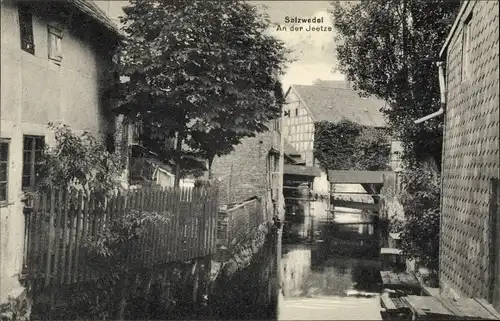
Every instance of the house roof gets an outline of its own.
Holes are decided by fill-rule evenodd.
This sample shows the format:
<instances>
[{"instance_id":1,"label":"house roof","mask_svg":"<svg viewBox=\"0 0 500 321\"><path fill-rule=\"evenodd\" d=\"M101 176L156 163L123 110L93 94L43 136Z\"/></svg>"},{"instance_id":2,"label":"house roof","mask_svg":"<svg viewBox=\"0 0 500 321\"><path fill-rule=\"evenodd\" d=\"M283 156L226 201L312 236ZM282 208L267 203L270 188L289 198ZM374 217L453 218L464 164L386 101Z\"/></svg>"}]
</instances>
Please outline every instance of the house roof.
<instances>
[{"instance_id":1,"label":"house roof","mask_svg":"<svg viewBox=\"0 0 500 321\"><path fill-rule=\"evenodd\" d=\"M342 80L323 80L319 79L312 84L316 86L335 88L346 89L351 89L350 84L348 81Z\"/></svg>"},{"instance_id":2,"label":"house roof","mask_svg":"<svg viewBox=\"0 0 500 321\"><path fill-rule=\"evenodd\" d=\"M472 1L468 0L465 0L462 5L458 14L446 39L444 44L443 45L441 51L440 49L439 57L443 57L452 38L458 27L460 21L465 12L467 7Z\"/></svg>"},{"instance_id":3,"label":"house roof","mask_svg":"<svg viewBox=\"0 0 500 321\"><path fill-rule=\"evenodd\" d=\"M64 0L67 2L78 10L98 23L98 24L117 35L121 35L117 25L112 21L110 17L91 0L90 1L82 0Z\"/></svg>"},{"instance_id":4,"label":"house roof","mask_svg":"<svg viewBox=\"0 0 500 321\"><path fill-rule=\"evenodd\" d=\"M361 97L355 90L323 86L305 85L292 85L291 87L299 97L312 117L314 121L322 121L337 122L346 119L365 126L382 127L387 127L386 122L380 110L385 104L385 102L373 97Z\"/></svg>"},{"instance_id":5,"label":"house roof","mask_svg":"<svg viewBox=\"0 0 500 321\"><path fill-rule=\"evenodd\" d=\"M292 145L285 140L283 145L284 149L283 151L285 156L286 157L287 157L296 163L300 163L304 161L301 157L301 153L296 150ZM271 152L278 154L281 152L277 149L271 148Z\"/></svg>"}]
</instances>

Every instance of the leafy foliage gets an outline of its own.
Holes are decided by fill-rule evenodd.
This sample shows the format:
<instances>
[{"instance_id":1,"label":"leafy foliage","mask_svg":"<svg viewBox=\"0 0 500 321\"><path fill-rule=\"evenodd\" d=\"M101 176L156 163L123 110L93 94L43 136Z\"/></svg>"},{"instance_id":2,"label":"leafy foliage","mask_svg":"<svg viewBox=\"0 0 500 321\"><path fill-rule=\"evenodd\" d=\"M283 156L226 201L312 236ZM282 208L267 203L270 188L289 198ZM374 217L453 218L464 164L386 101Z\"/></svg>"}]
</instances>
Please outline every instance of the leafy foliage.
<instances>
[{"instance_id":1,"label":"leafy foliage","mask_svg":"<svg viewBox=\"0 0 500 321\"><path fill-rule=\"evenodd\" d=\"M135 210L126 210L106 224L94 234L90 233L81 239L81 258L86 266L99 275L99 279L90 285L82 285L69 299L70 303L63 314L65 318L87 317L92 319L115 318L119 311L119 307L124 305L134 294L128 289L129 281L134 275L128 258L134 242L145 232L147 227L154 228L169 221L173 214L165 212L160 213ZM55 132L56 144L51 147L47 147L43 156L44 162L40 172L39 189L45 192L55 189L84 190L86 199L91 198L96 202L100 202L120 189L120 176L122 169L119 155L107 151L103 143L86 132L79 135L73 132L68 126L60 124L48 124ZM97 211L88 215L99 215Z\"/></svg>"},{"instance_id":2,"label":"leafy foliage","mask_svg":"<svg viewBox=\"0 0 500 321\"><path fill-rule=\"evenodd\" d=\"M442 119L436 118L418 125L412 122L439 109L439 86L437 69L434 64L439 59L438 55L454 19L461 1L429 0L367 0L353 3L335 1L333 13L334 25L336 33L338 68L352 83L354 88L366 95L374 95L388 103L388 107L383 110L395 135L402 141L404 150L402 156L405 161L414 165L423 159L433 157L439 164L441 156L442 136Z\"/></svg>"},{"instance_id":3,"label":"leafy foliage","mask_svg":"<svg viewBox=\"0 0 500 321\"><path fill-rule=\"evenodd\" d=\"M120 182L119 180L122 170L120 158L117 154L108 152L105 145L94 137L89 132L84 132L80 135L76 134L66 125L58 123L49 123L49 128L55 132L56 144L52 147L46 147L42 158L43 163L40 169L40 178L38 182L38 188L45 190L53 188L64 188L77 189L82 188L88 192L103 192L110 191L119 187Z\"/></svg>"},{"instance_id":4,"label":"leafy foliage","mask_svg":"<svg viewBox=\"0 0 500 321\"><path fill-rule=\"evenodd\" d=\"M337 123L333 123L324 121L315 123L314 157L318 160L320 164L324 169L335 170L386 170L389 159L390 148L387 134L383 130L363 126L345 119Z\"/></svg>"},{"instance_id":5,"label":"leafy foliage","mask_svg":"<svg viewBox=\"0 0 500 321\"><path fill-rule=\"evenodd\" d=\"M168 1L154 2L131 0L130 5L124 8L125 15L122 19L126 36L118 55L117 72L125 80L118 89L119 112L134 120L140 120L147 129L146 146L163 160L174 159L178 165L184 151L180 148L183 141L197 153L211 162L214 156L227 153L243 138L267 130L266 122L279 116L282 100L281 93L276 92L282 88L274 75L283 73L287 52L283 43L266 33L270 20L256 8L244 1L235 0L213 1ZM179 139L178 149L169 147L163 142L177 134Z\"/></svg>"},{"instance_id":6,"label":"leafy foliage","mask_svg":"<svg viewBox=\"0 0 500 321\"><path fill-rule=\"evenodd\" d=\"M28 303L25 299L20 300L17 298L8 297L7 302L0 305L0 321L29 321L30 319L31 308Z\"/></svg>"},{"instance_id":7,"label":"leafy foliage","mask_svg":"<svg viewBox=\"0 0 500 321\"><path fill-rule=\"evenodd\" d=\"M420 259L427 266L435 270L438 270L439 242L440 208L440 178L435 172L424 167L416 169L411 169L404 172L403 181L405 188L400 197L400 200L404 210L404 219L392 218L391 227L393 231L401 233L402 247L403 252L411 257Z\"/></svg>"}]
</instances>

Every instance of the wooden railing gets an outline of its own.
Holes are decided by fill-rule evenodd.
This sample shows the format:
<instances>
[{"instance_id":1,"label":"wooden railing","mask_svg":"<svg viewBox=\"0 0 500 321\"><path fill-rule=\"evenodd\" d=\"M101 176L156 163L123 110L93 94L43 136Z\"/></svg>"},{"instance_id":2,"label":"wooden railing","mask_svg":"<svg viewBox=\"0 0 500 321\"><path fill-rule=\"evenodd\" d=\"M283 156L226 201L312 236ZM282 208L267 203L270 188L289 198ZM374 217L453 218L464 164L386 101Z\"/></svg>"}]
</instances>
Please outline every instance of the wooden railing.
<instances>
[{"instance_id":1,"label":"wooden railing","mask_svg":"<svg viewBox=\"0 0 500 321\"><path fill-rule=\"evenodd\" d=\"M34 195L29 207L25 209L25 278L38 281L46 286L60 284L76 283L98 277L88 266L85 254L85 242L106 232L106 228L132 211L139 213L154 213L163 218L160 222L148 223L139 238L129 243L126 262L133 268L149 268L166 263L210 255L215 252L216 229L216 221L218 210L218 191L214 188L200 188L188 190L157 188L144 188L134 191L107 197L95 194L88 197L81 193L53 190L48 193Z\"/></svg>"},{"instance_id":2,"label":"wooden railing","mask_svg":"<svg viewBox=\"0 0 500 321\"><path fill-rule=\"evenodd\" d=\"M266 219L264 207L262 203L259 199L253 199L248 201L241 203L220 211L218 216L217 229L218 239L219 243L226 246L242 238L254 228L263 223Z\"/></svg>"}]
</instances>

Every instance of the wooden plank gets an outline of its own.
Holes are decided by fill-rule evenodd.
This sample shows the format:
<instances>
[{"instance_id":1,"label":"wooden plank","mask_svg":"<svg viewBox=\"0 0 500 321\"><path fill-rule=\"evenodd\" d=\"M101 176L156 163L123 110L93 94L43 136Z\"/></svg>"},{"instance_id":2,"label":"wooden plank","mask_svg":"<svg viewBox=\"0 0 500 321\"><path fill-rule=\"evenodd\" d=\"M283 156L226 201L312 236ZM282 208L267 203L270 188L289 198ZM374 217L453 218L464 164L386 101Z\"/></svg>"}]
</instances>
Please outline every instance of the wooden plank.
<instances>
[{"instance_id":1,"label":"wooden plank","mask_svg":"<svg viewBox=\"0 0 500 321\"><path fill-rule=\"evenodd\" d=\"M154 260L156 265L162 262L162 258L161 243L163 235L163 229L165 225L163 221L159 224L155 224L156 233L155 244ZM164 208L162 188L161 187L157 189L157 207L158 215L160 215L163 219L163 208Z\"/></svg>"},{"instance_id":2,"label":"wooden plank","mask_svg":"<svg viewBox=\"0 0 500 321\"><path fill-rule=\"evenodd\" d=\"M165 261L165 250L164 243L166 235L166 224L163 220L162 224L158 227L157 248L157 252L156 256L157 264L163 264ZM159 190L159 214L165 219L165 206L166 208L165 199L165 188L161 187Z\"/></svg>"},{"instance_id":3,"label":"wooden plank","mask_svg":"<svg viewBox=\"0 0 500 321\"><path fill-rule=\"evenodd\" d=\"M151 251L151 235L152 231L150 223L146 221L143 229L143 233L140 239L140 249L141 247L140 254L141 262L146 268L149 267L149 262ZM143 212L150 212L154 209L151 206L153 195L151 187L144 190L143 206Z\"/></svg>"},{"instance_id":4,"label":"wooden plank","mask_svg":"<svg viewBox=\"0 0 500 321\"><path fill-rule=\"evenodd\" d=\"M172 194L170 188L165 188L164 192L165 194L165 210L169 216L169 220L166 229L166 235L164 243L165 261L166 262L171 260L173 256L173 227L174 221L173 223L174 216L173 218L172 203Z\"/></svg>"},{"instance_id":5,"label":"wooden plank","mask_svg":"<svg viewBox=\"0 0 500 321\"><path fill-rule=\"evenodd\" d=\"M478 302L481 306L483 306L485 310L486 310L492 315L492 319L495 320L500 320L500 313L497 311L495 309L491 304L484 299L480 298L475 298L474 300Z\"/></svg>"},{"instance_id":6,"label":"wooden plank","mask_svg":"<svg viewBox=\"0 0 500 321\"><path fill-rule=\"evenodd\" d=\"M446 308L442 303L437 300L433 297L423 296L410 295L406 297L406 301L410 303L416 312L419 313L419 311L424 311L424 313L428 315L432 315L435 317L439 316L439 318L446 317L453 317L454 313Z\"/></svg>"},{"instance_id":7,"label":"wooden plank","mask_svg":"<svg viewBox=\"0 0 500 321\"><path fill-rule=\"evenodd\" d=\"M173 232L173 220L172 201L172 197L171 188L165 188L165 210L169 216L168 226L166 224L166 232L165 230L166 236L164 242L165 249L164 250L165 253L164 262L169 262L173 257L173 237L174 239Z\"/></svg>"},{"instance_id":8,"label":"wooden plank","mask_svg":"<svg viewBox=\"0 0 500 321\"><path fill-rule=\"evenodd\" d=\"M137 257L140 261L142 263L148 262L147 261L147 256L149 252L147 248L146 239L147 241L148 237L147 233L142 233L142 234L138 241L138 248ZM141 214L148 210L149 210L148 205L149 200L151 196L151 188L142 188L141 191L141 199L140 208ZM146 226L142 228L147 231L147 224L146 222Z\"/></svg>"},{"instance_id":9,"label":"wooden plank","mask_svg":"<svg viewBox=\"0 0 500 321\"><path fill-rule=\"evenodd\" d=\"M179 223L180 197L180 193L179 188L174 188L173 191L173 203L174 223L173 236L174 234L173 243L174 256L173 259L175 260L179 260L181 256L182 251L181 244L182 244L180 240L178 239L182 236L180 229L181 229L181 225Z\"/></svg>"},{"instance_id":10,"label":"wooden plank","mask_svg":"<svg viewBox=\"0 0 500 321\"><path fill-rule=\"evenodd\" d=\"M43 280L43 273L44 273L43 269L45 265L46 259L47 247L46 249L47 235L48 235L47 230L46 219L48 215L47 211L48 207L48 199L47 194L44 193L42 196L41 213L39 229L40 240L39 242L40 246L40 250L38 252L38 257L39 261L38 264L39 268L37 268L39 274L41 279ZM39 285L44 285L41 281Z\"/></svg>"},{"instance_id":11,"label":"wooden plank","mask_svg":"<svg viewBox=\"0 0 500 321\"><path fill-rule=\"evenodd\" d=\"M56 201L55 214L55 234L54 257L54 265L52 283L54 285L58 283L60 267L60 257L61 253L60 253L62 233L63 226L61 225L62 213L62 204L63 200L62 196L63 192L62 190L58 190L55 197Z\"/></svg>"},{"instance_id":12,"label":"wooden plank","mask_svg":"<svg viewBox=\"0 0 500 321\"><path fill-rule=\"evenodd\" d=\"M461 299L456 302L455 301L455 305L460 307L467 315L468 317L472 317L480 319L487 319L492 317L488 310L485 309L484 306L477 301L471 298L466 298L468 299Z\"/></svg>"},{"instance_id":13,"label":"wooden plank","mask_svg":"<svg viewBox=\"0 0 500 321\"><path fill-rule=\"evenodd\" d=\"M152 262L152 266L158 265L157 264L159 260L159 240L161 233L161 229L163 225L164 224L160 222L158 223L153 224L153 239ZM158 215L162 215L161 212L161 190L157 188L155 190L155 211L156 211Z\"/></svg>"},{"instance_id":14,"label":"wooden plank","mask_svg":"<svg viewBox=\"0 0 500 321\"><path fill-rule=\"evenodd\" d=\"M389 281L388 282L389 284L398 285L400 284L398 277L392 272L388 271L387 274L386 274Z\"/></svg>"},{"instance_id":15,"label":"wooden plank","mask_svg":"<svg viewBox=\"0 0 500 321\"><path fill-rule=\"evenodd\" d=\"M170 245L171 253L171 259L172 261L177 259L178 257L178 235L180 231L179 230L180 227L178 225L176 203L177 205L177 193L175 188L172 188L170 197L171 201L171 206L170 208L172 217L171 236L171 241Z\"/></svg>"},{"instance_id":16,"label":"wooden plank","mask_svg":"<svg viewBox=\"0 0 500 321\"><path fill-rule=\"evenodd\" d=\"M198 251L198 256L201 257L206 255L205 250L204 244L205 242L205 233L206 227L205 225L206 221L203 204L204 199L202 194L202 190L201 189L197 189L195 190L196 196L196 201L198 205L197 208L199 215L199 223L197 233L197 237L198 241L197 245Z\"/></svg>"},{"instance_id":17,"label":"wooden plank","mask_svg":"<svg viewBox=\"0 0 500 321\"><path fill-rule=\"evenodd\" d=\"M77 205L75 213L76 217L76 224L75 247L75 266L73 276L73 283L79 283L80 267L80 256L81 238L82 230L81 223L83 212L82 203L83 205L83 192L79 190L77 197Z\"/></svg>"},{"instance_id":18,"label":"wooden plank","mask_svg":"<svg viewBox=\"0 0 500 321\"><path fill-rule=\"evenodd\" d=\"M69 220L70 225L69 228L69 232L68 255L68 263L67 268L68 266L66 282L67 284L71 283L72 278L73 266L73 255L74 249L75 219L76 218L75 211L75 201L75 197L74 193L70 193L70 197L68 203L69 204L71 204L70 211L71 209L71 214Z\"/></svg>"},{"instance_id":19,"label":"wooden plank","mask_svg":"<svg viewBox=\"0 0 500 321\"><path fill-rule=\"evenodd\" d=\"M285 164L284 167L284 174L287 175L309 176L312 177L320 177L321 175L321 170L315 167L310 166L306 166L294 165Z\"/></svg>"},{"instance_id":20,"label":"wooden plank","mask_svg":"<svg viewBox=\"0 0 500 321\"><path fill-rule=\"evenodd\" d=\"M456 316L461 318L462 319L466 317L468 315L465 313L458 307L452 302L446 298L445 298L441 296L431 296L433 297L441 303L444 307L450 311Z\"/></svg>"},{"instance_id":21,"label":"wooden plank","mask_svg":"<svg viewBox=\"0 0 500 321\"><path fill-rule=\"evenodd\" d=\"M209 253L211 254L215 253L216 226L216 219L218 211L218 190L214 188L211 188L209 194L208 192L210 205L210 212L209 216L210 218L210 222L209 231L210 231L208 243L209 243Z\"/></svg>"},{"instance_id":22,"label":"wooden plank","mask_svg":"<svg viewBox=\"0 0 500 321\"><path fill-rule=\"evenodd\" d=\"M195 257L194 234L196 226L196 215L194 206L193 202L190 200L189 189L186 189L186 198L188 206L187 207L190 216L188 228L188 255L189 259L193 258Z\"/></svg>"},{"instance_id":23,"label":"wooden plank","mask_svg":"<svg viewBox=\"0 0 500 321\"><path fill-rule=\"evenodd\" d=\"M61 268L60 279L59 278L60 284L63 284L65 279L67 264L66 258L67 254L67 234L68 236L67 222L69 206L68 201L68 191L64 189L63 198L63 203L61 206L63 207L62 226L63 231L62 244Z\"/></svg>"},{"instance_id":24,"label":"wooden plank","mask_svg":"<svg viewBox=\"0 0 500 321\"><path fill-rule=\"evenodd\" d=\"M397 308L396 306L388 295L382 295L381 298L384 305L386 309L386 310L390 311L394 311L398 309Z\"/></svg>"},{"instance_id":25,"label":"wooden plank","mask_svg":"<svg viewBox=\"0 0 500 321\"><path fill-rule=\"evenodd\" d=\"M148 226L147 241L146 243L148 250L147 256L145 261L148 267L151 267L153 264L153 259L155 248L155 236L156 238L155 231L156 233L155 223L149 223ZM149 203L150 203L149 207L151 212L157 212L157 193L156 189L152 189L150 195Z\"/></svg>"},{"instance_id":26,"label":"wooden plank","mask_svg":"<svg viewBox=\"0 0 500 321\"><path fill-rule=\"evenodd\" d=\"M203 191L204 198L202 202L203 202L203 215L204 219L203 243L204 256L207 256L211 251L210 247L211 225L212 215L211 217L212 210L211 201L212 201L211 197L209 193L209 188L204 188ZM215 225L217 226L217 222Z\"/></svg>"},{"instance_id":27,"label":"wooden plank","mask_svg":"<svg viewBox=\"0 0 500 321\"><path fill-rule=\"evenodd\" d=\"M89 201L87 197L83 197L83 215L82 219L83 223L82 235L82 239L86 240L88 236L89 224L89 208L90 206ZM86 280L86 276L88 273L88 268L86 264L82 264L82 268L80 272L79 279L79 281L83 281L82 282Z\"/></svg>"},{"instance_id":28,"label":"wooden plank","mask_svg":"<svg viewBox=\"0 0 500 321\"><path fill-rule=\"evenodd\" d=\"M124 208L126 208L128 199L127 197L127 193L121 194L123 193L118 192L117 197L116 214L115 212L114 219L117 219L115 220L122 219L122 218L124 214ZM126 253L122 253L122 257L119 259L121 259L125 262L126 257Z\"/></svg>"},{"instance_id":29,"label":"wooden plank","mask_svg":"<svg viewBox=\"0 0 500 321\"><path fill-rule=\"evenodd\" d=\"M36 251L35 253L36 239L36 222L38 214L37 215L38 209L38 197L33 198L32 206L33 206L28 218L29 220L29 238L28 242L30 243L27 253L28 258L27 261L27 265L28 279L32 281L33 277L35 264Z\"/></svg>"},{"instance_id":30,"label":"wooden plank","mask_svg":"<svg viewBox=\"0 0 500 321\"><path fill-rule=\"evenodd\" d=\"M419 318L422 318L426 316L426 312L423 310L411 300L410 296L406 296L408 297L401 297L401 301L411 309L414 314Z\"/></svg>"},{"instance_id":31,"label":"wooden plank","mask_svg":"<svg viewBox=\"0 0 500 321\"><path fill-rule=\"evenodd\" d=\"M332 205L336 207L343 207L348 208L359 209L364 210L379 211L379 204L366 203L360 202L343 200L333 199L332 201Z\"/></svg>"},{"instance_id":32,"label":"wooden plank","mask_svg":"<svg viewBox=\"0 0 500 321\"><path fill-rule=\"evenodd\" d=\"M168 251L167 246L169 238L168 233L168 229L171 221L167 221L162 224L160 243L160 247L161 251L160 250L161 264L166 263L168 255ZM161 214L164 218L168 219L168 201L167 188L162 186L161 191Z\"/></svg>"},{"instance_id":33,"label":"wooden plank","mask_svg":"<svg viewBox=\"0 0 500 321\"><path fill-rule=\"evenodd\" d=\"M328 181L332 184L381 184L384 182L383 177L388 174L393 173L389 171L346 171L328 170Z\"/></svg>"},{"instance_id":34,"label":"wooden plank","mask_svg":"<svg viewBox=\"0 0 500 321\"><path fill-rule=\"evenodd\" d=\"M139 191L133 191L131 195L130 204L130 208L127 210L138 210L139 204ZM129 252L127 260L130 265L133 262L135 253L136 244L135 240L131 242L130 243Z\"/></svg>"},{"instance_id":35,"label":"wooden plank","mask_svg":"<svg viewBox=\"0 0 500 321\"><path fill-rule=\"evenodd\" d=\"M47 256L45 268L45 287L49 286L51 279L51 270L52 256L54 252L53 245L54 247L54 238L55 230L54 232L55 210L55 193L53 189L50 191L49 206L48 237L47 244Z\"/></svg>"},{"instance_id":36,"label":"wooden plank","mask_svg":"<svg viewBox=\"0 0 500 321\"><path fill-rule=\"evenodd\" d=\"M90 194L88 199L89 203L89 219L88 234L87 238L90 239L94 239L95 235L96 219L96 208L97 208L95 196L94 194ZM86 276L86 281L88 281L92 280L94 273L94 269L90 268L89 267L87 275Z\"/></svg>"}]
</instances>

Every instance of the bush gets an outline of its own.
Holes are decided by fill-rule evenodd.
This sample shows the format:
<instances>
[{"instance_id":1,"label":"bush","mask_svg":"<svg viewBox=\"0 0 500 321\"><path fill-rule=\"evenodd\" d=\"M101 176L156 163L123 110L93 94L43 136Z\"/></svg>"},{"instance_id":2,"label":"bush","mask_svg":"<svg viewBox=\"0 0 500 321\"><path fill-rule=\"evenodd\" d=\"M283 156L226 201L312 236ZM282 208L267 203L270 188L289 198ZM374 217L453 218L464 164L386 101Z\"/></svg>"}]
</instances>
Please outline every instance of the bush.
<instances>
[{"instance_id":1,"label":"bush","mask_svg":"<svg viewBox=\"0 0 500 321\"><path fill-rule=\"evenodd\" d=\"M403 252L412 258L420 260L424 265L437 272L438 268L439 246L440 208L440 176L432 170L424 168L411 168L406 170L403 175L403 181L405 188L399 197L404 210L404 219L393 218L391 224L391 230L395 232L400 232Z\"/></svg>"},{"instance_id":2,"label":"bush","mask_svg":"<svg viewBox=\"0 0 500 321\"><path fill-rule=\"evenodd\" d=\"M84 132L80 135L73 132L68 125L57 123L49 123L49 128L55 131L55 136L56 144L52 147L46 147L43 156L43 163L40 170L37 186L40 190L49 190L53 188L63 189L68 188L74 190L82 189L87 192L99 192L108 193L120 188L120 177L122 173L121 161L119 155L107 151L105 144L94 137L89 132Z\"/></svg>"},{"instance_id":3,"label":"bush","mask_svg":"<svg viewBox=\"0 0 500 321\"><path fill-rule=\"evenodd\" d=\"M85 265L98 275L98 279L89 283L81 284L66 297L67 306L59 312L62 319L88 318L93 319L116 318L123 319L125 307L130 299L138 295L134 291L134 283L137 273L132 270L130 262L128 258L134 241L149 227L154 228L160 224L167 222L171 217L170 213L147 212L135 210L128 210L107 224L95 235L90 235L82 240L81 257ZM104 143L100 141L87 132L77 135L67 125L50 123L49 127L55 131L56 144L51 147L47 147L43 156L43 164L40 171L37 186L39 191L46 192L55 189L68 189L72 191L84 190L84 198L92 197L97 201L104 200L106 196L110 196L121 188L120 181L122 170L120 155L108 151Z\"/></svg>"}]
</instances>

